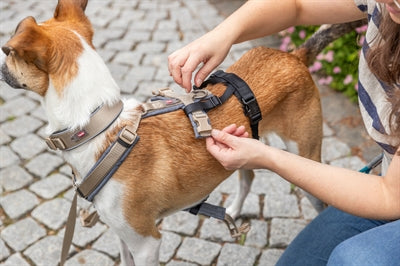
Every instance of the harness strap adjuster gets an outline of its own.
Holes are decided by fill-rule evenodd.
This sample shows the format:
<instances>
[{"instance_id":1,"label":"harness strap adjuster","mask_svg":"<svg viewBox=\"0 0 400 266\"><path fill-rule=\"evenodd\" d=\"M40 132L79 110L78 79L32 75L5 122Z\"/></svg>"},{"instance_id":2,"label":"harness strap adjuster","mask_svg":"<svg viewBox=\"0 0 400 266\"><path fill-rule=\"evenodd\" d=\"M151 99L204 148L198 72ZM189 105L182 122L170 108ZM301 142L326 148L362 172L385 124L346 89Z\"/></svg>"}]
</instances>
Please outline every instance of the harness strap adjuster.
<instances>
[{"instance_id":1,"label":"harness strap adjuster","mask_svg":"<svg viewBox=\"0 0 400 266\"><path fill-rule=\"evenodd\" d=\"M250 118L251 124L254 124L259 122L262 118L261 112L258 104L256 98L252 97L247 100L243 98L242 97L243 108L244 106L245 115Z\"/></svg>"},{"instance_id":2,"label":"harness strap adjuster","mask_svg":"<svg viewBox=\"0 0 400 266\"><path fill-rule=\"evenodd\" d=\"M126 127L124 127L121 131L120 136L119 134L119 139L123 141L125 144L129 145L133 144L133 143L136 139L137 135L136 133L131 131Z\"/></svg>"},{"instance_id":3,"label":"harness strap adjuster","mask_svg":"<svg viewBox=\"0 0 400 266\"><path fill-rule=\"evenodd\" d=\"M53 138L47 137L45 140L46 143L49 148L53 150L58 150L56 149L64 150L66 149L66 145L65 144L62 140L61 138L55 137Z\"/></svg>"}]
</instances>

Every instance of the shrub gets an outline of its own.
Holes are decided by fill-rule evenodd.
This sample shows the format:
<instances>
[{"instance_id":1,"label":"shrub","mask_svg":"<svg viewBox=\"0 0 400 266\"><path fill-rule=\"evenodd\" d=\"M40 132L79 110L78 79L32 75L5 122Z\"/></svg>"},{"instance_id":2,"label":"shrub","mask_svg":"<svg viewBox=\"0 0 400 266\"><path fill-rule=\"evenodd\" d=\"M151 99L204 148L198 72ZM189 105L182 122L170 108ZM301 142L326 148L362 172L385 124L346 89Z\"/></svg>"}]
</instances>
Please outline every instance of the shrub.
<instances>
[{"instance_id":1,"label":"shrub","mask_svg":"<svg viewBox=\"0 0 400 266\"><path fill-rule=\"evenodd\" d=\"M317 57L313 65L309 67L310 73L317 73L319 78L318 83L322 85L327 85L336 90L342 92L346 95L353 101L357 101L357 90L359 51L365 37L366 26L363 26L350 33L347 34L338 39L325 48ZM299 26L295 27L292 27L280 33L282 37L280 49L284 51L287 51L299 46L318 29L318 26Z\"/></svg>"}]
</instances>

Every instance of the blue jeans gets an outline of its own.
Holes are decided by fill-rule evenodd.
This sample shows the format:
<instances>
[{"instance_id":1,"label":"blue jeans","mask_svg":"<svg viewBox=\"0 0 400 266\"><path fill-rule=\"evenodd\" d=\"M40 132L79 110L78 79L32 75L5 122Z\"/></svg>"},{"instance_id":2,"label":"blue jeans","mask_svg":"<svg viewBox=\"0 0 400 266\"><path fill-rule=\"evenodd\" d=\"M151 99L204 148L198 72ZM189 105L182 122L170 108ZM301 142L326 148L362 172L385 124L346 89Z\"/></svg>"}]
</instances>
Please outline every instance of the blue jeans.
<instances>
[{"instance_id":1,"label":"blue jeans","mask_svg":"<svg viewBox=\"0 0 400 266\"><path fill-rule=\"evenodd\" d=\"M332 207L328 207L303 229L287 248L277 263L278 266L289 266L297 265L302 266L327 265L377 265L381 266L385 265L400 265L400 220L391 222L378 220L373 220L357 217L346 213Z\"/></svg>"}]
</instances>

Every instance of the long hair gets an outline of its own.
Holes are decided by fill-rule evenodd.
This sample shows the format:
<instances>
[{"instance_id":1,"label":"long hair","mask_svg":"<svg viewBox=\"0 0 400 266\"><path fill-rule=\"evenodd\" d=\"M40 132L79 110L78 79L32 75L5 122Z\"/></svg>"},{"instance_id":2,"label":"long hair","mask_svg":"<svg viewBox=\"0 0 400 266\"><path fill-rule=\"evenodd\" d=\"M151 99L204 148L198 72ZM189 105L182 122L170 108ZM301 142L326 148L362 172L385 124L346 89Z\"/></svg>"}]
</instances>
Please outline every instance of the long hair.
<instances>
[{"instance_id":1,"label":"long hair","mask_svg":"<svg viewBox=\"0 0 400 266\"><path fill-rule=\"evenodd\" d=\"M389 121L391 128L392 134L400 138L400 24L395 23L391 18L385 8L382 5L382 10L379 28L380 35L374 46L369 51L366 58L369 67L372 73L379 79L392 87L388 99L392 106L392 110L390 114Z\"/></svg>"}]
</instances>

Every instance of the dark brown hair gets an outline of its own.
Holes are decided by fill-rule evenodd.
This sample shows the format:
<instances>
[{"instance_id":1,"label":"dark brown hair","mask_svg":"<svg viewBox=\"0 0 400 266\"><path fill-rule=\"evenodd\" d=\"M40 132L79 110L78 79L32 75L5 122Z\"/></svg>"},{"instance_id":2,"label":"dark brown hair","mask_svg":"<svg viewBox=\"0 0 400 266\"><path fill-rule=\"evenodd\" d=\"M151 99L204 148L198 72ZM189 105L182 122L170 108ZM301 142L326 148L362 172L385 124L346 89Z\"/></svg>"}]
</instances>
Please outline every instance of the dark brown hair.
<instances>
[{"instance_id":1,"label":"dark brown hair","mask_svg":"<svg viewBox=\"0 0 400 266\"><path fill-rule=\"evenodd\" d=\"M392 109L389 120L391 127L392 134L400 138L400 24L395 23L382 5L382 12L379 27L380 36L375 45L371 47L371 48L367 54L367 59L368 65L372 73L379 79L392 87L391 91L388 98L392 105Z\"/></svg>"}]
</instances>

